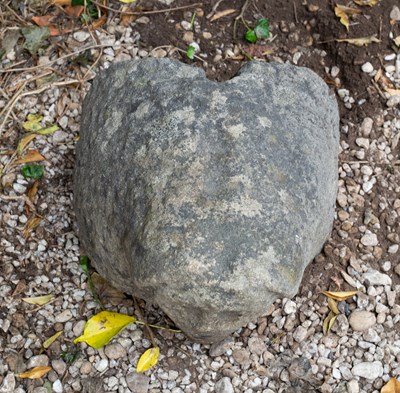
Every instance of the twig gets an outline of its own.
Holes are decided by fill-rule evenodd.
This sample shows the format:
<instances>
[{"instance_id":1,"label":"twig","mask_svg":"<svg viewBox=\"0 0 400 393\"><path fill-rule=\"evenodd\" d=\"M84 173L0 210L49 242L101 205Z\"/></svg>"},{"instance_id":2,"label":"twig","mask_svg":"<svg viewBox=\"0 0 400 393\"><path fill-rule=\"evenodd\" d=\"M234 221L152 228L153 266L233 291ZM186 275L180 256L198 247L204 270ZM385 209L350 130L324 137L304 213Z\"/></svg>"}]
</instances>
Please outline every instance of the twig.
<instances>
[{"instance_id":1,"label":"twig","mask_svg":"<svg viewBox=\"0 0 400 393\"><path fill-rule=\"evenodd\" d=\"M225 1L223 0L218 0L214 5L212 8L211 12L206 16L206 19L210 19L216 12L217 9L222 1Z\"/></svg>"},{"instance_id":2,"label":"twig","mask_svg":"<svg viewBox=\"0 0 400 393\"><path fill-rule=\"evenodd\" d=\"M250 2L250 0L246 0L242 8L240 13L235 19L233 27L233 38L236 43L237 39L237 35L236 37L237 29L237 24L239 20L249 29L250 29L246 23L244 19L244 14Z\"/></svg>"},{"instance_id":3,"label":"twig","mask_svg":"<svg viewBox=\"0 0 400 393\"><path fill-rule=\"evenodd\" d=\"M14 196L10 196L2 194L0 194L0 199L7 201L14 201L19 200L25 202L35 213L36 209L35 206L33 204L30 200L26 195Z\"/></svg>"},{"instance_id":4,"label":"twig","mask_svg":"<svg viewBox=\"0 0 400 393\"><path fill-rule=\"evenodd\" d=\"M15 105L17 101L21 98L31 95L38 94L48 89L49 88L57 86L65 86L70 84L79 83L81 82L78 80L73 79L68 81L57 82L42 86L42 87L36 90L30 91L24 93L16 94L13 99L14 100L12 104L9 108L6 113L3 121L0 125L0 137L1 139L2 132L5 125L7 121L7 119L12 109ZM21 90L20 88L19 93Z\"/></svg>"},{"instance_id":5,"label":"twig","mask_svg":"<svg viewBox=\"0 0 400 393\"><path fill-rule=\"evenodd\" d=\"M98 6L110 11L114 12L118 14L127 15L146 15L162 13L174 11L191 8L196 7L202 5L202 3L197 3L190 5L183 6L165 9L160 10L146 11L134 11L130 12L126 11L121 11L101 4L94 0L91 0L92 3L98 5Z\"/></svg>"},{"instance_id":6,"label":"twig","mask_svg":"<svg viewBox=\"0 0 400 393\"><path fill-rule=\"evenodd\" d=\"M294 14L296 23L298 24L299 22L297 14L297 11L295 1L293 1Z\"/></svg>"},{"instance_id":7,"label":"twig","mask_svg":"<svg viewBox=\"0 0 400 393\"><path fill-rule=\"evenodd\" d=\"M151 328L150 328L148 324L144 324L146 330L148 331L150 339L151 342L154 347L157 347L157 344L156 344L154 335ZM142 320L144 319L142 315L136 298L134 297L133 296L135 311L139 318Z\"/></svg>"},{"instance_id":8,"label":"twig","mask_svg":"<svg viewBox=\"0 0 400 393\"><path fill-rule=\"evenodd\" d=\"M14 72L29 71L41 68L44 68L53 64L63 59L75 56L77 54L85 51L88 50L99 48L108 47L113 46L109 44L100 44L82 48L80 48L74 52L68 54L60 57L56 59L49 61L48 63L36 66L24 68L11 68L0 70L0 73L7 73Z\"/></svg>"}]
</instances>

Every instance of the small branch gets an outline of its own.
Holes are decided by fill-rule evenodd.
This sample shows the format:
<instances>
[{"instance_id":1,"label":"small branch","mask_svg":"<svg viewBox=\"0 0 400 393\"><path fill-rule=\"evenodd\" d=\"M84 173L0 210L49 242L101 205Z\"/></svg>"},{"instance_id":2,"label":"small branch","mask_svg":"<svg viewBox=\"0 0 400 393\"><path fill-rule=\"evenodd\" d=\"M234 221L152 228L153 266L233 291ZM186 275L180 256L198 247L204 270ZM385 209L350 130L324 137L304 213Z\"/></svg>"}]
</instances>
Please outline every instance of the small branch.
<instances>
[{"instance_id":1,"label":"small branch","mask_svg":"<svg viewBox=\"0 0 400 393\"><path fill-rule=\"evenodd\" d=\"M145 328L149 334L150 340L153 346L153 347L157 347L158 345L156 344L154 335L151 329L148 324L144 323ZM133 297L135 309L136 314L140 317L139 318L143 320L143 317L141 313L140 308L137 301L136 297Z\"/></svg>"},{"instance_id":2,"label":"small branch","mask_svg":"<svg viewBox=\"0 0 400 393\"><path fill-rule=\"evenodd\" d=\"M2 194L0 194L0 199L7 201L22 201L26 203L35 213L36 209L32 202L31 201L26 195L14 196L10 196Z\"/></svg>"},{"instance_id":3,"label":"small branch","mask_svg":"<svg viewBox=\"0 0 400 393\"><path fill-rule=\"evenodd\" d=\"M249 4L251 0L246 0L242 8L240 13L235 19L233 27L233 38L236 43L237 39L237 24L239 20L249 29L248 25L247 24L244 19L244 14L249 5Z\"/></svg>"},{"instance_id":4,"label":"small branch","mask_svg":"<svg viewBox=\"0 0 400 393\"><path fill-rule=\"evenodd\" d=\"M147 15L163 13L168 12L176 11L184 9L193 8L202 5L202 3L197 3L190 5L183 6L165 9L161 10L145 11L130 11L132 12L125 11L121 11L104 5L94 0L91 0L92 3L99 6L100 7L118 14L125 15Z\"/></svg>"}]
</instances>

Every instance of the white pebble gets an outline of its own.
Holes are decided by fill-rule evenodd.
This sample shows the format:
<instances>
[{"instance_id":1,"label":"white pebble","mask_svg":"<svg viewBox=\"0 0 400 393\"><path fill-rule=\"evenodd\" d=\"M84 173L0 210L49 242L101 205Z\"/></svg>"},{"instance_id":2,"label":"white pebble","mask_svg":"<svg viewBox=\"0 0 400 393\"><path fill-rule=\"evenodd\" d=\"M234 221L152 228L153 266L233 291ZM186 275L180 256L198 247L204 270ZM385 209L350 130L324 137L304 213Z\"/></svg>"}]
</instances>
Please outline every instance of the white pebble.
<instances>
[{"instance_id":1,"label":"white pebble","mask_svg":"<svg viewBox=\"0 0 400 393\"><path fill-rule=\"evenodd\" d=\"M96 363L95 366L96 370L100 372L102 372L106 370L108 366L108 360L106 359L102 359Z\"/></svg>"},{"instance_id":2,"label":"white pebble","mask_svg":"<svg viewBox=\"0 0 400 393\"><path fill-rule=\"evenodd\" d=\"M361 67L362 71L366 73L371 73L374 69L373 65L369 62L364 63Z\"/></svg>"},{"instance_id":3,"label":"white pebble","mask_svg":"<svg viewBox=\"0 0 400 393\"><path fill-rule=\"evenodd\" d=\"M393 54L388 55L387 54L384 58L385 61L391 61L395 59L396 58L396 54L395 53L391 53Z\"/></svg>"},{"instance_id":4,"label":"white pebble","mask_svg":"<svg viewBox=\"0 0 400 393\"><path fill-rule=\"evenodd\" d=\"M53 383L52 388L54 392L55 393L62 393L63 391L63 387L61 381L58 379Z\"/></svg>"}]
</instances>

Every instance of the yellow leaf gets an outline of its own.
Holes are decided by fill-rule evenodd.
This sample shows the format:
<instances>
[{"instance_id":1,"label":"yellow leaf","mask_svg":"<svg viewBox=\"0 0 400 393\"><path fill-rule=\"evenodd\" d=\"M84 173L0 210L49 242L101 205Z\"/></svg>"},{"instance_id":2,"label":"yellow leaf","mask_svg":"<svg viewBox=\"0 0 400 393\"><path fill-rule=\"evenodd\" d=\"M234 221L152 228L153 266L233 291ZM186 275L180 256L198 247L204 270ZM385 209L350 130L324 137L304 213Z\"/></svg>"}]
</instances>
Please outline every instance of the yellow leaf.
<instances>
[{"instance_id":1,"label":"yellow leaf","mask_svg":"<svg viewBox=\"0 0 400 393\"><path fill-rule=\"evenodd\" d=\"M355 4L362 6L368 6L372 7L376 5L376 3L377 5L379 0L353 0Z\"/></svg>"},{"instance_id":2,"label":"yellow leaf","mask_svg":"<svg viewBox=\"0 0 400 393\"><path fill-rule=\"evenodd\" d=\"M385 91L389 93L392 96L400 96L400 89L397 89L385 88Z\"/></svg>"},{"instance_id":3,"label":"yellow leaf","mask_svg":"<svg viewBox=\"0 0 400 393\"><path fill-rule=\"evenodd\" d=\"M323 291L322 292L320 292L329 298L331 298L335 300L342 301L352 297L358 293L358 291L339 292L335 292Z\"/></svg>"},{"instance_id":4,"label":"yellow leaf","mask_svg":"<svg viewBox=\"0 0 400 393\"><path fill-rule=\"evenodd\" d=\"M38 366L26 372L18 374L15 376L22 378L36 379L40 378L51 370L52 370L52 368L48 366Z\"/></svg>"},{"instance_id":5,"label":"yellow leaf","mask_svg":"<svg viewBox=\"0 0 400 393\"><path fill-rule=\"evenodd\" d=\"M383 387L382 386L381 393L400 393L400 381L395 378L391 378Z\"/></svg>"},{"instance_id":6,"label":"yellow leaf","mask_svg":"<svg viewBox=\"0 0 400 393\"><path fill-rule=\"evenodd\" d=\"M120 2L128 4L131 3L135 2L137 0L119 0Z\"/></svg>"},{"instance_id":7,"label":"yellow leaf","mask_svg":"<svg viewBox=\"0 0 400 393\"><path fill-rule=\"evenodd\" d=\"M48 349L57 339L63 332L64 331L59 331L49 338L43 343L43 348Z\"/></svg>"},{"instance_id":8,"label":"yellow leaf","mask_svg":"<svg viewBox=\"0 0 400 393\"><path fill-rule=\"evenodd\" d=\"M36 132L41 135L47 135L52 134L59 129L57 125L55 125L45 128L41 128L38 130Z\"/></svg>"},{"instance_id":9,"label":"yellow leaf","mask_svg":"<svg viewBox=\"0 0 400 393\"><path fill-rule=\"evenodd\" d=\"M330 311L330 312L323 322L323 334L326 335L329 333L332 327L335 322L337 317L334 313L335 312Z\"/></svg>"},{"instance_id":10,"label":"yellow leaf","mask_svg":"<svg viewBox=\"0 0 400 393\"><path fill-rule=\"evenodd\" d=\"M43 116L36 114L31 114L27 116L27 121L22 124L22 127L27 131L31 131L29 132L36 131L42 128L40 122L43 118Z\"/></svg>"},{"instance_id":11,"label":"yellow leaf","mask_svg":"<svg viewBox=\"0 0 400 393\"><path fill-rule=\"evenodd\" d=\"M360 14L361 10L348 7L340 5L336 5L335 9L335 15L340 18L340 23L341 23L345 26L348 31L349 29L349 17L353 15Z\"/></svg>"},{"instance_id":12,"label":"yellow leaf","mask_svg":"<svg viewBox=\"0 0 400 393\"><path fill-rule=\"evenodd\" d=\"M123 329L131 323L135 322L135 318L130 316L113 312L102 311L88 320L85 326L83 335L82 335L74 340L75 343L80 342L85 342L93 348L97 349L105 345L116 335Z\"/></svg>"},{"instance_id":13,"label":"yellow leaf","mask_svg":"<svg viewBox=\"0 0 400 393\"><path fill-rule=\"evenodd\" d=\"M17 149L18 153L22 153L22 152L27 145L39 134L36 133L32 133L25 135L19 142Z\"/></svg>"},{"instance_id":14,"label":"yellow leaf","mask_svg":"<svg viewBox=\"0 0 400 393\"><path fill-rule=\"evenodd\" d=\"M160 348L156 347L155 348L151 348L145 351L141 356L138 362L136 370L137 373L141 373L146 371L148 370L156 364L157 364L160 352Z\"/></svg>"},{"instance_id":15,"label":"yellow leaf","mask_svg":"<svg viewBox=\"0 0 400 393\"><path fill-rule=\"evenodd\" d=\"M54 296L53 294L50 294L42 296L27 298L22 298L23 301L30 304L37 305L43 305L47 303L54 298Z\"/></svg>"},{"instance_id":16,"label":"yellow leaf","mask_svg":"<svg viewBox=\"0 0 400 393\"><path fill-rule=\"evenodd\" d=\"M338 310L336 302L332 299L333 298L328 297L328 305L330 309L333 313L337 315L338 314L340 314L340 311Z\"/></svg>"},{"instance_id":17,"label":"yellow leaf","mask_svg":"<svg viewBox=\"0 0 400 393\"><path fill-rule=\"evenodd\" d=\"M398 36L393 40L396 45L396 46L400 47L400 35Z\"/></svg>"},{"instance_id":18,"label":"yellow leaf","mask_svg":"<svg viewBox=\"0 0 400 393\"><path fill-rule=\"evenodd\" d=\"M374 36L366 37L354 38L340 39L336 39L337 42L345 42L358 46L367 46L371 43L377 43L381 42L376 36L375 34Z\"/></svg>"},{"instance_id":19,"label":"yellow leaf","mask_svg":"<svg viewBox=\"0 0 400 393\"><path fill-rule=\"evenodd\" d=\"M28 163L42 161L46 159L40 154L40 153L35 150L28 150L22 158L15 161L14 162L15 165Z\"/></svg>"}]
</instances>

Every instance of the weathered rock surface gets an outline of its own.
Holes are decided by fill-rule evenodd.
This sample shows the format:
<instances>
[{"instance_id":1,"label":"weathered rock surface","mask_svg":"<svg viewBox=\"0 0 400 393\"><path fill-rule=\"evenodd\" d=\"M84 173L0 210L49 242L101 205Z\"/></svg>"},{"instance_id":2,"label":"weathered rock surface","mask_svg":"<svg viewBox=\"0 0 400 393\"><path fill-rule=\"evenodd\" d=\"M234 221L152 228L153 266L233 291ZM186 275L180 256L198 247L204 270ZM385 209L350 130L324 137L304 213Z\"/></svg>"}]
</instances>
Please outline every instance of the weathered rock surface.
<instances>
[{"instance_id":1,"label":"weathered rock surface","mask_svg":"<svg viewBox=\"0 0 400 393\"><path fill-rule=\"evenodd\" d=\"M324 82L310 70L289 65L250 62L244 65L238 75L227 82L219 83L207 80L202 70L169 60L150 59L113 65L96 79L84 103L75 175L75 205L81 240L98 271L116 287L159 305L193 340L215 342L262 314L277 297L293 297L297 290L305 267L320 250L331 230L336 192L339 117L336 103Z\"/></svg>"}]
</instances>

